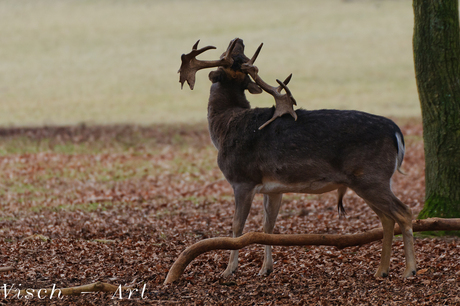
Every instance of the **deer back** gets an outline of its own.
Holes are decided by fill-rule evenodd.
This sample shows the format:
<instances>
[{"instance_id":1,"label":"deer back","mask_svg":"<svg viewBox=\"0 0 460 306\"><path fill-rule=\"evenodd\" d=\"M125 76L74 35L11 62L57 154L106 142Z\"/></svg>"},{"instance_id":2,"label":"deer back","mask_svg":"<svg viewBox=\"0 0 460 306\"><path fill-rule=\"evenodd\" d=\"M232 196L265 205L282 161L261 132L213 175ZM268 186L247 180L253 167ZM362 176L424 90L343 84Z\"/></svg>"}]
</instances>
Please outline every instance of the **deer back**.
<instances>
[{"instance_id":1,"label":"deer back","mask_svg":"<svg viewBox=\"0 0 460 306\"><path fill-rule=\"evenodd\" d=\"M260 185L265 178L289 184L318 180L348 185L356 178L364 175L383 174L386 179L392 176L398 164L398 137L402 138L402 133L396 124L386 118L357 111L323 110L312 111L297 110L298 121L286 115L279 118L263 129L258 129L261 123L265 122L273 116L275 108L257 108L253 109L233 109L224 120L209 119L211 138L218 141L218 165L226 177L231 182L240 182L245 181Z\"/></svg>"}]
</instances>

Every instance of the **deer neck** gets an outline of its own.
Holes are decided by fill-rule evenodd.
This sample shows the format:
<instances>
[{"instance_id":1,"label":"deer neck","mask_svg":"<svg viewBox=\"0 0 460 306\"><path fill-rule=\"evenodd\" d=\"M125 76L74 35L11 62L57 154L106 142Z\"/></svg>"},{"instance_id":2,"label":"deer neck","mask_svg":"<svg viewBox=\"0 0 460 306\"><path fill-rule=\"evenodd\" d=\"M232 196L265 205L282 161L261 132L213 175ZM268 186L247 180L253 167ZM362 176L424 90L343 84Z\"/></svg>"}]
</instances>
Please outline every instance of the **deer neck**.
<instances>
[{"instance_id":1,"label":"deer neck","mask_svg":"<svg viewBox=\"0 0 460 306\"><path fill-rule=\"evenodd\" d=\"M224 86L220 83L214 83L211 87L211 91L208 106L208 125L211 139L216 148L219 149L222 142L232 125L231 122L237 118L239 114L250 109L250 104L245 95L244 90L240 88L233 88L230 86Z\"/></svg>"}]
</instances>

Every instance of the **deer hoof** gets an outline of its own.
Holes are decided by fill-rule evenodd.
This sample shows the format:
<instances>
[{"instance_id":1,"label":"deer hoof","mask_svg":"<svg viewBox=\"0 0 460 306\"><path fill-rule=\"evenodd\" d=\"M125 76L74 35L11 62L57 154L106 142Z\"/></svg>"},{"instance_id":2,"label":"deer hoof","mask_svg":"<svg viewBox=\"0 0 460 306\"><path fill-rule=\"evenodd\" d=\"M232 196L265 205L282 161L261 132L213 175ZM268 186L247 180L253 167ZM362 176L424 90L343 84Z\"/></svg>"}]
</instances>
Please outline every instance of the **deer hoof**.
<instances>
[{"instance_id":1,"label":"deer hoof","mask_svg":"<svg viewBox=\"0 0 460 306\"><path fill-rule=\"evenodd\" d=\"M270 268L262 267L258 274L260 276L267 276L271 274L272 271L273 273L273 268Z\"/></svg>"},{"instance_id":2,"label":"deer hoof","mask_svg":"<svg viewBox=\"0 0 460 306\"><path fill-rule=\"evenodd\" d=\"M230 267L226 267L228 268L221 274L221 277L226 278L233 274L233 272L237 269L230 269Z\"/></svg>"},{"instance_id":3,"label":"deer hoof","mask_svg":"<svg viewBox=\"0 0 460 306\"><path fill-rule=\"evenodd\" d=\"M414 269L411 269L404 271L403 276L403 278L407 278L416 276L416 270Z\"/></svg>"},{"instance_id":4,"label":"deer hoof","mask_svg":"<svg viewBox=\"0 0 460 306\"><path fill-rule=\"evenodd\" d=\"M388 277L388 271L381 271L380 269L375 273L374 277Z\"/></svg>"}]
</instances>

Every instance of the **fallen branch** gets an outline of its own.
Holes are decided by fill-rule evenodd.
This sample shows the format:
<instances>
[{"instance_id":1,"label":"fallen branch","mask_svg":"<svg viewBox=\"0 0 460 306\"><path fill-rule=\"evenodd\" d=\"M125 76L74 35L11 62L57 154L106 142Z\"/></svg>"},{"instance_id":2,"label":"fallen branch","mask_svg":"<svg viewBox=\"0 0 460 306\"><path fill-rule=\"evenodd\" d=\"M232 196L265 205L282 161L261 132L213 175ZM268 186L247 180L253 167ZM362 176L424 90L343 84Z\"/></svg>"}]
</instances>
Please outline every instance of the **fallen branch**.
<instances>
[{"instance_id":1,"label":"fallen branch","mask_svg":"<svg viewBox=\"0 0 460 306\"><path fill-rule=\"evenodd\" d=\"M7 266L5 267L0 267L0 272L7 272L11 271L15 269L13 266Z\"/></svg>"},{"instance_id":2,"label":"fallen branch","mask_svg":"<svg viewBox=\"0 0 460 306\"><path fill-rule=\"evenodd\" d=\"M268 234L257 232L251 232L243 235L237 238L222 237L205 239L194 244L182 252L171 268L165 280L164 284L172 283L180 278L188 264L194 259L200 255L207 252L220 249L231 250L237 250L252 244L284 246L321 245L335 246L341 249L347 247L366 244L383 238L383 228L378 228L363 233L340 235L342 234L297 234L293 235L279 234ZM442 230L447 231L460 230L460 219L450 219L433 218L422 220L413 220L413 232ZM401 234L400 228L396 224L395 231L395 235Z\"/></svg>"},{"instance_id":3,"label":"fallen branch","mask_svg":"<svg viewBox=\"0 0 460 306\"><path fill-rule=\"evenodd\" d=\"M122 287L100 282L79 286L66 288L57 288L35 289L30 289L20 290L20 295L24 296L28 295L31 299L33 294L33 297L40 297L49 296L58 297L64 295L78 295L86 293L95 292L115 292L118 290L123 290L130 289L127 287Z\"/></svg>"}]
</instances>

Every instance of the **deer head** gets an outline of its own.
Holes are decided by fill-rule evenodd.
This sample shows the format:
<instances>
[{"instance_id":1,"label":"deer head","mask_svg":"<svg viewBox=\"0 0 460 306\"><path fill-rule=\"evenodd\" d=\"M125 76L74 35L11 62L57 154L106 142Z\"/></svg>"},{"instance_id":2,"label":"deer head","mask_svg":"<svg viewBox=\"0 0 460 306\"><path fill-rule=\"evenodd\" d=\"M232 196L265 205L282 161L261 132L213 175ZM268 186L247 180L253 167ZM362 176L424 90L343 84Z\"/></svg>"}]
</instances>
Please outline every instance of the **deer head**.
<instances>
[{"instance_id":1,"label":"deer head","mask_svg":"<svg viewBox=\"0 0 460 306\"><path fill-rule=\"evenodd\" d=\"M226 51L221 56L219 60L204 61L196 59L197 56L210 49L217 49L213 46L207 46L197 50L199 40L193 45L191 53L181 55L182 64L178 72L180 75L181 89L186 81L193 91L195 83L195 76L197 71L206 68L219 67L226 70L229 74L235 77L238 72L242 73L246 75L250 75L254 82L251 81L248 86L248 90L252 93L260 93L262 89L274 97L276 105L276 109L272 118L258 128L262 129L277 118L285 114L289 114L297 121L297 116L293 109L293 105L297 105L295 99L287 86L292 76L292 74L287 77L283 83L277 79L279 86L275 87L269 85L261 79L258 73L258 68L253 64L259 54L263 44L260 45L251 59L245 56L244 51L244 46L241 39L235 38L230 43ZM286 94L280 94L284 88Z\"/></svg>"}]
</instances>

